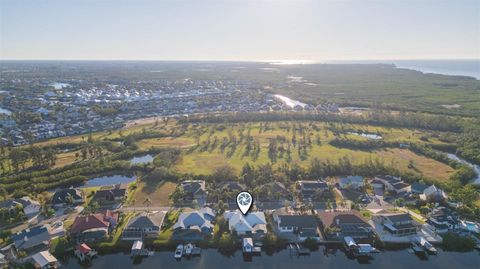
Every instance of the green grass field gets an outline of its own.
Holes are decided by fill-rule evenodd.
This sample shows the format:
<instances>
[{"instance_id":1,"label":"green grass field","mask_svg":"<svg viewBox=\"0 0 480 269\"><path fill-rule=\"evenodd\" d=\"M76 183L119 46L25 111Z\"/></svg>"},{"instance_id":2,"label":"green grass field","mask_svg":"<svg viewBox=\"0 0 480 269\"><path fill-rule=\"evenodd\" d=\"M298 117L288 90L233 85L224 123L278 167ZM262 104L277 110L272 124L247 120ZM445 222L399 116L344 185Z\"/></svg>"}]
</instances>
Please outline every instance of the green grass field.
<instances>
[{"instance_id":1,"label":"green grass field","mask_svg":"<svg viewBox=\"0 0 480 269\"><path fill-rule=\"evenodd\" d=\"M292 122L269 123L267 131L263 126L261 131L261 123L236 124L228 125L223 130L217 130L218 125L204 124L194 127L190 127L186 133L179 137L170 137L147 139L138 142L141 149L153 147L180 147L183 153L175 168L180 172L198 174L210 174L216 168L227 164L235 168L238 172L246 162L257 165L271 162L275 166L286 161L286 156L277 158L276 162L272 162L268 155L269 140L278 136L283 136L289 141L292 137ZM426 157L418 155L406 149L390 149L374 151L365 151L337 148L328 144L334 138L340 136L346 136L352 139L368 139L355 135L347 134L347 131L336 135L328 128L327 124L315 123L315 128L309 126L308 122L296 123L296 125L302 124L313 141L306 157L301 158L296 148L292 148L291 163L296 163L302 166L308 166L312 158L316 157L324 161L328 160L336 161L340 158L347 157L354 163L360 163L369 159L381 159L386 165L391 165L401 170L419 173L433 180L442 181L447 180L454 170L447 165ZM337 128L380 134L386 141L400 141L420 143L424 143L419 137L431 135L427 132L402 128L389 128L348 124L337 125ZM246 141L240 142L232 153L228 147L223 153L219 146L207 149L202 149L202 145L210 138L211 142L216 137L218 142L232 134L238 137L242 128L245 135L250 129L250 135L259 141L261 149L257 158L245 155ZM428 143L442 143L436 138L430 137ZM322 144L318 146L315 140L318 134ZM410 162L414 163L416 170L408 168ZM196 141L200 142L200 146L196 146ZM196 134L201 134L197 140ZM297 131L297 138L301 137Z\"/></svg>"}]
</instances>

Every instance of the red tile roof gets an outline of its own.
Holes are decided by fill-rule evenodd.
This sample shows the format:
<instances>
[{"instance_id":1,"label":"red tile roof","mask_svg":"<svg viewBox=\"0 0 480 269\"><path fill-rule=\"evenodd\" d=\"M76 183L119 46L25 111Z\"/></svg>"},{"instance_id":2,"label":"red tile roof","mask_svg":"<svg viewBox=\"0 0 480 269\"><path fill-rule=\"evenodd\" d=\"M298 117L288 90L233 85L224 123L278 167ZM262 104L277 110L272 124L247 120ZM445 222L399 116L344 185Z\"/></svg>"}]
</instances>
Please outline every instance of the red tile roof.
<instances>
[{"instance_id":1,"label":"red tile roof","mask_svg":"<svg viewBox=\"0 0 480 269\"><path fill-rule=\"evenodd\" d=\"M114 211L110 210L106 210L104 214L105 215L105 219L111 218L112 219L116 222L118 221L119 216L119 212Z\"/></svg>"},{"instance_id":2,"label":"red tile roof","mask_svg":"<svg viewBox=\"0 0 480 269\"><path fill-rule=\"evenodd\" d=\"M104 220L104 215L102 214L89 214L91 215L83 216L76 216L75 220L70 229L71 234L72 233L80 233L86 230L92 229L95 228L108 228L110 224L108 221Z\"/></svg>"},{"instance_id":3,"label":"red tile roof","mask_svg":"<svg viewBox=\"0 0 480 269\"><path fill-rule=\"evenodd\" d=\"M322 212L318 213L318 215L321 221L325 228L328 227L337 226L337 223L344 224L360 224L369 225L367 221L364 218L359 212L355 210L354 210L349 211L326 212Z\"/></svg>"},{"instance_id":4,"label":"red tile roof","mask_svg":"<svg viewBox=\"0 0 480 269\"><path fill-rule=\"evenodd\" d=\"M87 245L83 243L83 244L77 246L76 249L85 254L86 253L90 252L92 249Z\"/></svg>"}]
</instances>

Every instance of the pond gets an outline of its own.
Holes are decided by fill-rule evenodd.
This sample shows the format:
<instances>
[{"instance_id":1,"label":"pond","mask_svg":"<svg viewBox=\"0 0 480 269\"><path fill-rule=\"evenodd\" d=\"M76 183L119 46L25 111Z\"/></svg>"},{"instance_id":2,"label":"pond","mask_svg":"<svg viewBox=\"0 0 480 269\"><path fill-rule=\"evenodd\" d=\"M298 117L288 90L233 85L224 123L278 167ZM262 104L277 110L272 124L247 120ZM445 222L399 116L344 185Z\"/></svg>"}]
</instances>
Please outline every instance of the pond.
<instances>
[{"instance_id":1,"label":"pond","mask_svg":"<svg viewBox=\"0 0 480 269\"><path fill-rule=\"evenodd\" d=\"M104 186L108 186L116 184L122 184L126 183L127 184L132 182L137 178L134 176L116 175L112 175L110 176L106 176L89 179L82 187L93 187Z\"/></svg>"},{"instance_id":2,"label":"pond","mask_svg":"<svg viewBox=\"0 0 480 269\"><path fill-rule=\"evenodd\" d=\"M9 116L10 114L11 116L12 112L6 109L0 108L0 114L4 114Z\"/></svg>"},{"instance_id":3,"label":"pond","mask_svg":"<svg viewBox=\"0 0 480 269\"><path fill-rule=\"evenodd\" d=\"M64 83L56 82L49 85L54 87L54 89L58 90L62 89L66 87L70 87L71 85L67 83Z\"/></svg>"},{"instance_id":4,"label":"pond","mask_svg":"<svg viewBox=\"0 0 480 269\"><path fill-rule=\"evenodd\" d=\"M154 157L152 155L148 154L147 155L139 156L135 157L130 160L131 164L140 164L151 163L153 161Z\"/></svg>"},{"instance_id":5,"label":"pond","mask_svg":"<svg viewBox=\"0 0 480 269\"><path fill-rule=\"evenodd\" d=\"M298 105L299 105L303 107L307 105L306 104L296 100L294 100L288 97L282 95L276 94L275 93L274 97L282 101L283 103L291 108L293 108Z\"/></svg>"},{"instance_id":6,"label":"pond","mask_svg":"<svg viewBox=\"0 0 480 269\"><path fill-rule=\"evenodd\" d=\"M472 184L476 185L480 185L480 166L467 161L467 160L461 158L456 155L451 153L443 152L444 153L451 159L467 165L473 168L474 171L476 172L477 176L476 178L472 180Z\"/></svg>"},{"instance_id":7,"label":"pond","mask_svg":"<svg viewBox=\"0 0 480 269\"><path fill-rule=\"evenodd\" d=\"M363 133L353 132L349 132L349 134L365 137L365 138L377 140L382 139L382 136L378 135L379 134L369 133Z\"/></svg>"},{"instance_id":8,"label":"pond","mask_svg":"<svg viewBox=\"0 0 480 269\"><path fill-rule=\"evenodd\" d=\"M438 255L421 258L410 253L406 249L391 251L385 251L376 255L373 260L367 262L349 258L341 251L327 252L325 246L321 246L319 250L311 253L311 255L298 257L291 255L288 250L283 250L272 255L262 252L260 256L256 256L246 260L239 250L231 256L224 256L214 249L203 250L201 256L189 259L183 258L179 261L175 260L172 251L155 252L154 256L146 257L139 261L131 260L129 253L121 253L102 255L94 259L91 266L80 265L77 260L73 257L63 263L65 268L114 268L118 269L129 268L182 268L235 269L254 268L261 269L273 268L280 269L341 268L387 268L392 269L407 268L411 269L418 268L426 269L459 268L466 269L477 268L480 261L480 254L476 251L463 253L439 251Z\"/></svg>"}]
</instances>

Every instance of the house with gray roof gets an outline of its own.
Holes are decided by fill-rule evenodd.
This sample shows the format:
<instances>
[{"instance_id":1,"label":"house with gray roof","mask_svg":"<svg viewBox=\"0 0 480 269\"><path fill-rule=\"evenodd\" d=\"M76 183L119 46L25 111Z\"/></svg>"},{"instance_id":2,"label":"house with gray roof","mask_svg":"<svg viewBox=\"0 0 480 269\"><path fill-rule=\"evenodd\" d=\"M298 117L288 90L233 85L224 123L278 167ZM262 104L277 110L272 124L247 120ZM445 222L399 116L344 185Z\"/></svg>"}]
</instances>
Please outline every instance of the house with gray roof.
<instances>
[{"instance_id":1,"label":"house with gray roof","mask_svg":"<svg viewBox=\"0 0 480 269\"><path fill-rule=\"evenodd\" d=\"M181 188L184 193L183 201L187 202L191 202L195 199L200 205L204 205L206 203L207 193L205 185L205 181L201 180L190 180L180 183L179 188Z\"/></svg>"},{"instance_id":2,"label":"house with gray roof","mask_svg":"<svg viewBox=\"0 0 480 269\"><path fill-rule=\"evenodd\" d=\"M297 184L297 188L300 194L304 200L310 201L325 193L329 191L329 188L326 182L322 180L307 180L303 181L298 181Z\"/></svg>"},{"instance_id":3,"label":"house with gray roof","mask_svg":"<svg viewBox=\"0 0 480 269\"><path fill-rule=\"evenodd\" d=\"M164 221L165 213L161 212L153 212L139 215L131 219L127 224L124 229L122 233L122 240L142 240L146 238L153 238L157 237L160 230Z\"/></svg>"},{"instance_id":4,"label":"house with gray roof","mask_svg":"<svg viewBox=\"0 0 480 269\"><path fill-rule=\"evenodd\" d=\"M373 221L383 226L384 231L388 232L393 236L398 236L396 237L415 235L419 230L421 225L414 220L412 218L408 213L386 213L382 214L377 214L372 217Z\"/></svg>"},{"instance_id":5,"label":"house with gray roof","mask_svg":"<svg viewBox=\"0 0 480 269\"><path fill-rule=\"evenodd\" d=\"M8 200L0 202L0 208L4 208L10 210L8 211L12 212L20 208L21 208L25 215L30 216L32 216L36 214L40 211L40 203L34 200L27 196L23 196L25 197L15 199L13 200Z\"/></svg>"},{"instance_id":6,"label":"house with gray roof","mask_svg":"<svg viewBox=\"0 0 480 269\"><path fill-rule=\"evenodd\" d=\"M11 235L11 238L14 243L17 250L27 251L27 253L34 252L41 250L45 248L49 245L50 240L50 236L47 227L42 225L43 226L37 226L30 228L28 228Z\"/></svg>"},{"instance_id":7,"label":"house with gray roof","mask_svg":"<svg viewBox=\"0 0 480 269\"><path fill-rule=\"evenodd\" d=\"M127 192L126 188L118 187L116 187L112 189L103 189L96 191L92 199L93 201L97 202L101 205L103 205L122 202L125 197L126 197Z\"/></svg>"},{"instance_id":8,"label":"house with gray roof","mask_svg":"<svg viewBox=\"0 0 480 269\"><path fill-rule=\"evenodd\" d=\"M428 185L417 182L414 182L411 186L411 192L414 194L423 194L423 193L428 187Z\"/></svg>"},{"instance_id":9,"label":"house with gray roof","mask_svg":"<svg viewBox=\"0 0 480 269\"><path fill-rule=\"evenodd\" d=\"M346 177L341 177L339 180L339 187L342 189L350 188L357 189L362 189L364 186L364 181L362 176L348 176Z\"/></svg>"},{"instance_id":10,"label":"house with gray roof","mask_svg":"<svg viewBox=\"0 0 480 269\"><path fill-rule=\"evenodd\" d=\"M203 240L205 236L211 235L213 231L214 224L212 222L215 216L210 213L214 211L203 209L198 211L186 212L181 213L179 217L177 222L173 225L173 238L181 240Z\"/></svg>"},{"instance_id":11,"label":"house with gray roof","mask_svg":"<svg viewBox=\"0 0 480 269\"><path fill-rule=\"evenodd\" d=\"M379 181L383 183L385 189L392 193L394 193L397 195L409 193L411 189L410 184L406 183L399 177L397 177L389 175L385 175L383 176L376 176L374 180Z\"/></svg>"},{"instance_id":12,"label":"house with gray roof","mask_svg":"<svg viewBox=\"0 0 480 269\"><path fill-rule=\"evenodd\" d=\"M276 227L276 231L278 236L289 239L296 238L290 241L302 242L309 238L319 241L320 239L317 220L314 216L310 215L275 215L274 219Z\"/></svg>"},{"instance_id":13,"label":"house with gray roof","mask_svg":"<svg viewBox=\"0 0 480 269\"><path fill-rule=\"evenodd\" d=\"M83 203L84 201L83 195L81 191L77 189L70 188L68 189L63 189L57 190L54 194L52 198L52 205L57 206L63 206L72 204L74 205Z\"/></svg>"}]
</instances>

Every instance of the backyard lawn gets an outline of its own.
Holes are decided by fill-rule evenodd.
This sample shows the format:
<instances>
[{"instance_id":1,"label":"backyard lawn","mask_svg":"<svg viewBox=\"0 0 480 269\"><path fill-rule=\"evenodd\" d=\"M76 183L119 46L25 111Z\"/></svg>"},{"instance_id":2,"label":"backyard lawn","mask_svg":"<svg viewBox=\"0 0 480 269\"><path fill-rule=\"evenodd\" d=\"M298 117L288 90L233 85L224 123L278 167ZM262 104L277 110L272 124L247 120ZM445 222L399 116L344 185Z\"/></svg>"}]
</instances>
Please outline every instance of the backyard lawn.
<instances>
[{"instance_id":1,"label":"backyard lawn","mask_svg":"<svg viewBox=\"0 0 480 269\"><path fill-rule=\"evenodd\" d=\"M175 190L176 184L172 182L164 181L157 184L147 182L143 181L139 181L137 187L135 195L135 206L143 206L142 204L148 196L151 202L151 206L166 206L170 205L169 197L171 193Z\"/></svg>"}]
</instances>

